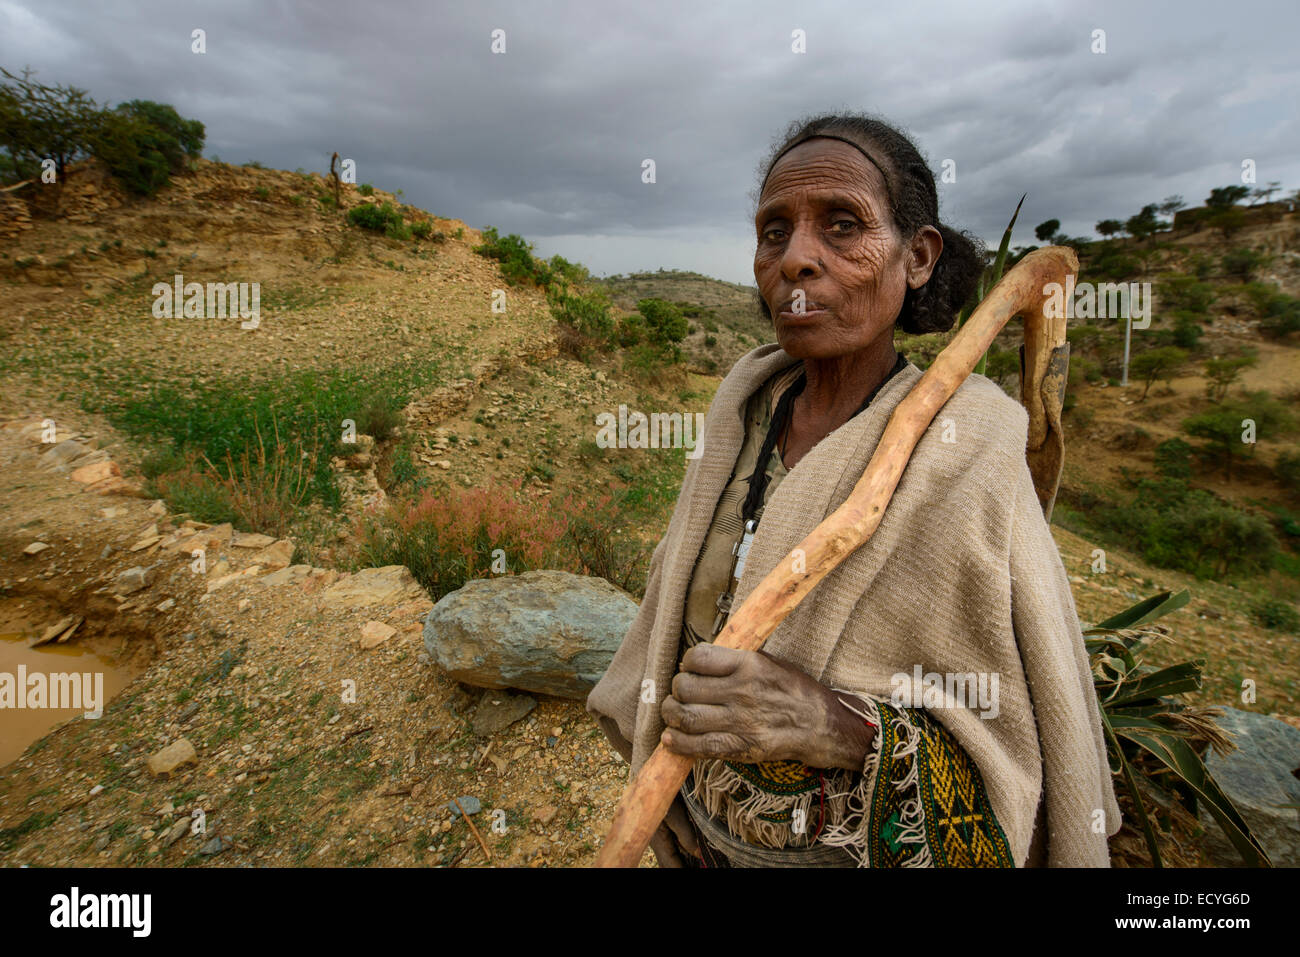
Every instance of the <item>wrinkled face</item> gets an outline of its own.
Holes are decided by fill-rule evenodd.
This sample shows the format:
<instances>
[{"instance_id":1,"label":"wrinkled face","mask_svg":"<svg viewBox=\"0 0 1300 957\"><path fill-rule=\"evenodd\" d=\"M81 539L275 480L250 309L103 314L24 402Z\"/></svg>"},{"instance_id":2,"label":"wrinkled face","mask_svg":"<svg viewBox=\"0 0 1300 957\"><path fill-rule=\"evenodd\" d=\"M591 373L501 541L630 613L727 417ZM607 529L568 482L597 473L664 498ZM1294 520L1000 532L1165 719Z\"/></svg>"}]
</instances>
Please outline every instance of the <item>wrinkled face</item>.
<instances>
[{"instance_id":1,"label":"wrinkled face","mask_svg":"<svg viewBox=\"0 0 1300 957\"><path fill-rule=\"evenodd\" d=\"M757 236L754 270L757 287L774 320L777 341L787 353L800 358L832 358L861 350L892 329L908 286L910 258L907 243L897 234L890 214L884 178L873 164L855 148L836 139L812 138L786 153L774 166L763 189L755 221ZM806 298L803 315L798 313L796 298L800 289Z\"/></svg>"}]
</instances>

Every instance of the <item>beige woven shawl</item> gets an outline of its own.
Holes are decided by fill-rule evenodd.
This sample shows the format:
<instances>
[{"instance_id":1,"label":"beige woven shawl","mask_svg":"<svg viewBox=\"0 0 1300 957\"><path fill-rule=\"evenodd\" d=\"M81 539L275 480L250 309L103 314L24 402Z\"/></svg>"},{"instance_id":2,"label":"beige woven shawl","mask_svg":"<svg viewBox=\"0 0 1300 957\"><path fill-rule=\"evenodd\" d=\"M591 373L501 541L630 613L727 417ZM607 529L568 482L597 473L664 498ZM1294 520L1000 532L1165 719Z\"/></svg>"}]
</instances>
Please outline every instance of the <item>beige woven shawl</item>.
<instances>
[{"instance_id":1,"label":"beige woven shawl","mask_svg":"<svg viewBox=\"0 0 1300 957\"><path fill-rule=\"evenodd\" d=\"M998 674L998 716L986 719L969 707L943 707L931 711L979 766L993 808L1019 866L1025 864L1041 799L1045 807L1047 860L1051 866L1108 866L1107 839L1120 825L1087 658L1067 577L1039 504L1025 457L1028 417L1022 406L986 378L972 374L942 408L917 446L874 537L823 580L770 637L764 650L832 687L891 700L892 676L921 672ZM588 709L631 744L633 771L648 758L664 728L659 707L675 672L685 593L705 532L742 444L746 400L771 374L797 361L772 343L743 356L719 387L705 422L702 454L690 464L668 530L653 554L646 593L637 617L604 677L589 695ZM883 387L868 409L825 438L787 475L768 503L736 594L737 608L758 582L846 497L862 475L892 412L923 374L911 363Z\"/></svg>"}]
</instances>

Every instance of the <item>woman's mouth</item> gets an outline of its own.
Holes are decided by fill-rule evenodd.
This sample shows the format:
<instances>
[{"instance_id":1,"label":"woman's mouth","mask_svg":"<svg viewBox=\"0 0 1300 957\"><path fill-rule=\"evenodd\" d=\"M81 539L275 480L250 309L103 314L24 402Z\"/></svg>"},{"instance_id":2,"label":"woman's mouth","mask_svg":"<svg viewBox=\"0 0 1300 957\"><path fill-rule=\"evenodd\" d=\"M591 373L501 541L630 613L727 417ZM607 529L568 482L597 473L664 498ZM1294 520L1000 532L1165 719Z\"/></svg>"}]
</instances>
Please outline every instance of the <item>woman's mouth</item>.
<instances>
[{"instance_id":1,"label":"woman's mouth","mask_svg":"<svg viewBox=\"0 0 1300 957\"><path fill-rule=\"evenodd\" d=\"M821 320L829 313L825 308L809 306L798 312L787 310L779 313L781 320L786 323L798 323L802 321L812 322Z\"/></svg>"},{"instance_id":2,"label":"woman's mouth","mask_svg":"<svg viewBox=\"0 0 1300 957\"><path fill-rule=\"evenodd\" d=\"M807 298L801 302L791 299L781 304L779 315L782 320L787 323L796 323L803 320L814 321L820 320L828 313L828 309L822 304Z\"/></svg>"}]
</instances>

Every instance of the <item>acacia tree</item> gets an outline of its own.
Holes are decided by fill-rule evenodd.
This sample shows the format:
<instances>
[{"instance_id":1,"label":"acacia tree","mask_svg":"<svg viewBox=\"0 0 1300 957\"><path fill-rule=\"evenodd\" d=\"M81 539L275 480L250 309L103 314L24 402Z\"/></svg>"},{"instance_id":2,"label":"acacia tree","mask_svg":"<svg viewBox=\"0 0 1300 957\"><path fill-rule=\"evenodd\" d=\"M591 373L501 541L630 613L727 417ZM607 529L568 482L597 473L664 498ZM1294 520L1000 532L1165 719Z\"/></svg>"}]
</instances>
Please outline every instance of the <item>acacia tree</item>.
<instances>
[{"instance_id":1,"label":"acacia tree","mask_svg":"<svg viewBox=\"0 0 1300 957\"><path fill-rule=\"evenodd\" d=\"M1138 213L1128 219L1124 225L1128 233L1136 238L1141 240L1153 234L1164 225L1157 217L1158 204L1148 204Z\"/></svg>"},{"instance_id":2,"label":"acacia tree","mask_svg":"<svg viewBox=\"0 0 1300 957\"><path fill-rule=\"evenodd\" d=\"M1105 219L1098 222L1095 226L1096 231L1104 237L1108 238L1114 235L1121 234L1124 230L1124 223L1116 219Z\"/></svg>"},{"instance_id":3,"label":"acacia tree","mask_svg":"<svg viewBox=\"0 0 1300 957\"><path fill-rule=\"evenodd\" d=\"M1130 364L1130 370L1135 378L1144 381L1144 390L1140 399L1144 401L1152 384L1158 380L1164 380L1167 386L1175 371L1187 359L1187 352L1179 347L1167 346L1150 349L1135 355Z\"/></svg>"},{"instance_id":4,"label":"acacia tree","mask_svg":"<svg viewBox=\"0 0 1300 957\"><path fill-rule=\"evenodd\" d=\"M1186 207L1186 203L1181 195L1174 194L1165 198L1158 206L1158 210L1161 215L1172 217L1179 211Z\"/></svg>"},{"instance_id":5,"label":"acacia tree","mask_svg":"<svg viewBox=\"0 0 1300 957\"><path fill-rule=\"evenodd\" d=\"M1204 205L1212 209L1224 209L1234 206L1249 195L1251 191L1249 187L1242 185L1230 185L1225 187L1213 188Z\"/></svg>"},{"instance_id":6,"label":"acacia tree","mask_svg":"<svg viewBox=\"0 0 1300 957\"><path fill-rule=\"evenodd\" d=\"M1059 219L1050 219L1038 225L1035 229L1035 236L1041 242L1049 242L1058 232L1061 226Z\"/></svg>"},{"instance_id":7,"label":"acacia tree","mask_svg":"<svg viewBox=\"0 0 1300 957\"><path fill-rule=\"evenodd\" d=\"M19 178L35 176L43 160L53 160L59 182L65 182L67 165L90 153L90 141L100 122L101 110L85 91L71 86L49 86L35 81L29 67L19 77L0 67L0 72L9 82L0 85L0 145L8 154L12 168Z\"/></svg>"}]
</instances>

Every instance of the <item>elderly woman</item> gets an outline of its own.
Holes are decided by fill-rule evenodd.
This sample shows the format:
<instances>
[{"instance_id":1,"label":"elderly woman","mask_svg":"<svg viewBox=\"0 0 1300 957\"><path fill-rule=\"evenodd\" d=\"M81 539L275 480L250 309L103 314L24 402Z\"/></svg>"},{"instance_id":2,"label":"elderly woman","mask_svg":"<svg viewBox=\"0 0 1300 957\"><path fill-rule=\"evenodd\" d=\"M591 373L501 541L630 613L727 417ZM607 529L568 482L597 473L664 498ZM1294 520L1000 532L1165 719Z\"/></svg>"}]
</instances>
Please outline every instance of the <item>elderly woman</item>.
<instances>
[{"instance_id":1,"label":"elderly woman","mask_svg":"<svg viewBox=\"0 0 1300 957\"><path fill-rule=\"evenodd\" d=\"M923 374L893 349L895 327L912 334L948 330L985 262L977 245L939 222L934 177L909 138L877 119L825 115L794 126L766 163L756 211L755 280L778 341L745 355L720 385L705 424L703 452L689 468L667 532L652 556L646 593L637 618L587 706L635 771L659 743L696 760L691 775L651 845L662 866L1107 866L1107 837L1120 823L1074 601L1025 461L1027 413L988 379L974 374L953 394L920 440L874 537L825 578L774 632L761 653L713 646L732 609L849 494L874 452L890 414Z\"/></svg>"}]
</instances>

